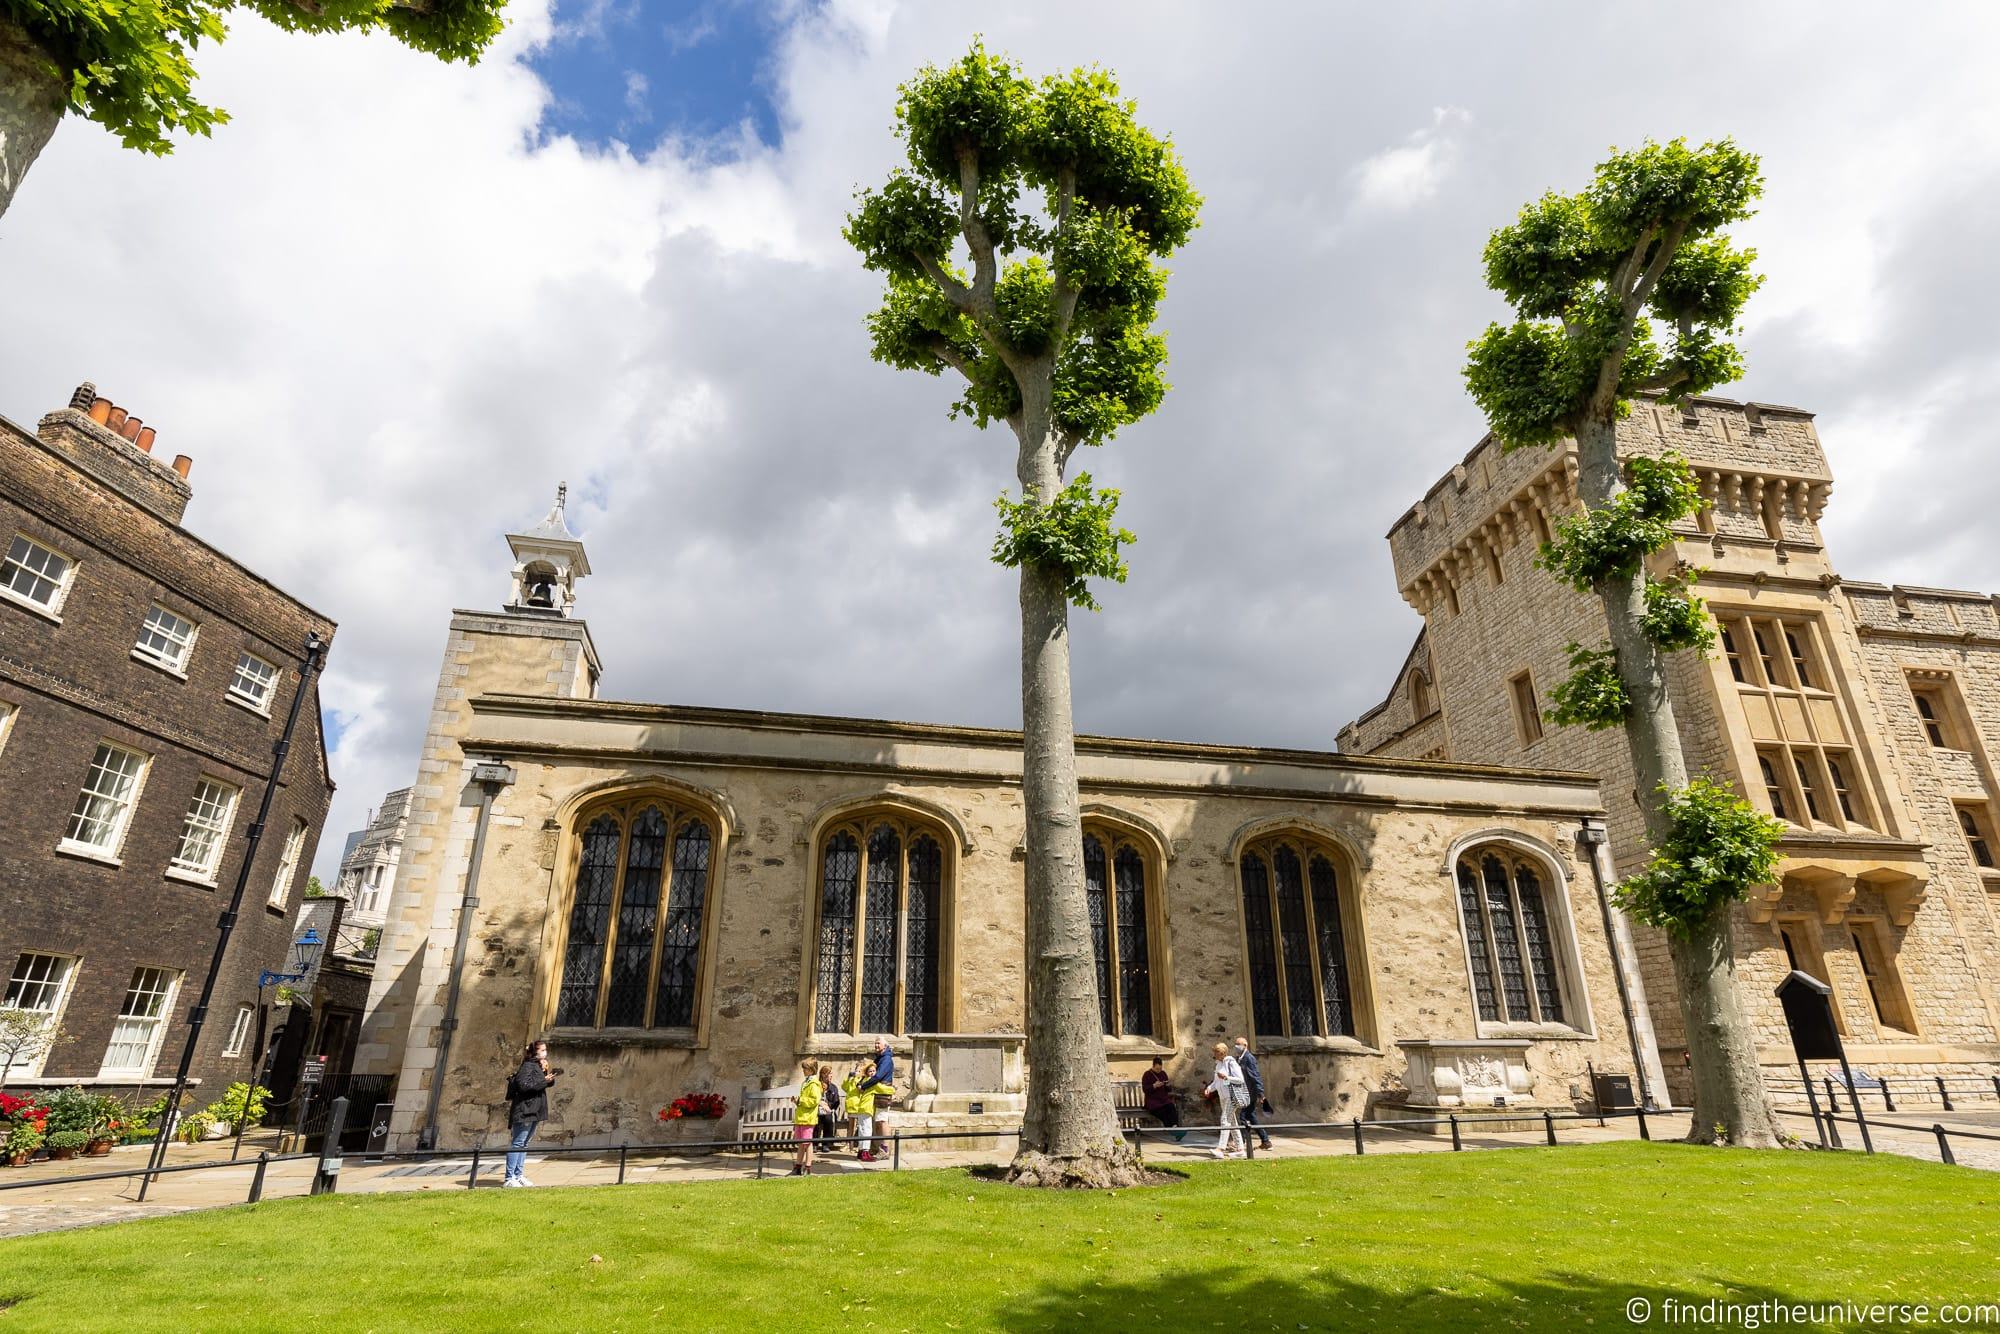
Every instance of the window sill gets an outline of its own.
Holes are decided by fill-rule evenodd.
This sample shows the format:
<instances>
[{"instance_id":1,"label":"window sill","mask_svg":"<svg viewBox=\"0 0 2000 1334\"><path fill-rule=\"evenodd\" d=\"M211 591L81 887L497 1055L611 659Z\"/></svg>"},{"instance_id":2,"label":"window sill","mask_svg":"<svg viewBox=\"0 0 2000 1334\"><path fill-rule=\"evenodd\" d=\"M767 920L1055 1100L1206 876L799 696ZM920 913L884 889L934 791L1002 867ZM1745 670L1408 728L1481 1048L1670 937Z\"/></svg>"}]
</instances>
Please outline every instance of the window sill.
<instances>
[{"instance_id":1,"label":"window sill","mask_svg":"<svg viewBox=\"0 0 2000 1334\"><path fill-rule=\"evenodd\" d=\"M1258 1055L1319 1053L1340 1055L1381 1056L1382 1051L1353 1037L1261 1037L1253 1040L1252 1049Z\"/></svg>"},{"instance_id":2,"label":"window sill","mask_svg":"<svg viewBox=\"0 0 2000 1334\"><path fill-rule=\"evenodd\" d=\"M874 1036L837 1033L814 1033L807 1037L800 1055L861 1057L873 1055ZM888 1049L899 1058L911 1058L913 1051L911 1040L903 1036L889 1036Z\"/></svg>"},{"instance_id":3,"label":"window sill","mask_svg":"<svg viewBox=\"0 0 2000 1334\"><path fill-rule=\"evenodd\" d=\"M135 647L129 655L133 660L185 683L189 678L184 667L176 666L144 652Z\"/></svg>"},{"instance_id":4,"label":"window sill","mask_svg":"<svg viewBox=\"0 0 2000 1334\"><path fill-rule=\"evenodd\" d=\"M175 1081L171 1076L126 1077L101 1073L89 1076L44 1074L36 1076L8 1075L7 1080L9 1086L35 1087L110 1086L171 1087ZM189 1086L198 1086L202 1080L191 1076L188 1081Z\"/></svg>"},{"instance_id":5,"label":"window sill","mask_svg":"<svg viewBox=\"0 0 2000 1334\"><path fill-rule=\"evenodd\" d=\"M1179 1053L1179 1049L1154 1037L1148 1036L1122 1036L1104 1035L1103 1042L1107 1055L1126 1057L1176 1057Z\"/></svg>"},{"instance_id":6,"label":"window sill","mask_svg":"<svg viewBox=\"0 0 2000 1334\"><path fill-rule=\"evenodd\" d=\"M65 839L56 844L55 852L59 855L94 862L114 868L122 868L122 858L91 846L72 842Z\"/></svg>"},{"instance_id":7,"label":"window sill","mask_svg":"<svg viewBox=\"0 0 2000 1334\"><path fill-rule=\"evenodd\" d=\"M163 874L164 878L211 890L217 889L217 882L212 873L206 874L188 869L170 866Z\"/></svg>"},{"instance_id":8,"label":"window sill","mask_svg":"<svg viewBox=\"0 0 2000 1334\"><path fill-rule=\"evenodd\" d=\"M599 1029L558 1028L548 1030L544 1039L553 1048L698 1049L703 1045L693 1029L660 1029L656 1030L621 1028Z\"/></svg>"},{"instance_id":9,"label":"window sill","mask_svg":"<svg viewBox=\"0 0 2000 1334\"><path fill-rule=\"evenodd\" d=\"M53 608L47 607L21 595L4 586L0 586L0 602L6 602L24 609L59 627L63 623L60 611L63 599L59 599L57 605Z\"/></svg>"},{"instance_id":10,"label":"window sill","mask_svg":"<svg viewBox=\"0 0 2000 1334\"><path fill-rule=\"evenodd\" d=\"M272 717L268 705L261 705L250 701L232 691L226 691L224 697L227 702L243 710L268 721Z\"/></svg>"},{"instance_id":11,"label":"window sill","mask_svg":"<svg viewBox=\"0 0 2000 1334\"><path fill-rule=\"evenodd\" d=\"M1522 1023L1499 1023L1483 1021L1478 1025L1480 1039L1526 1039L1540 1041L1589 1041L1595 1039L1595 1035L1563 1024Z\"/></svg>"}]
</instances>

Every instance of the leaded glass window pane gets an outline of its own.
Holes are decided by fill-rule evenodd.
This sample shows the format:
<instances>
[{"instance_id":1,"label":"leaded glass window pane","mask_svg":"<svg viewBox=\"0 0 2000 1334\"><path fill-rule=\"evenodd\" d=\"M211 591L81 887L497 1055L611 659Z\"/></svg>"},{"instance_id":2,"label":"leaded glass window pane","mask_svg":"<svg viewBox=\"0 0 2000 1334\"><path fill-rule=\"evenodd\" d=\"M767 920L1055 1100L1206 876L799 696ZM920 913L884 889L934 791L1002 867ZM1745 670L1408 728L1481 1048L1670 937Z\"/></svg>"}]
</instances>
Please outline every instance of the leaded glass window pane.
<instances>
[{"instance_id":1,"label":"leaded glass window pane","mask_svg":"<svg viewBox=\"0 0 2000 1334\"><path fill-rule=\"evenodd\" d=\"M1259 1034L1284 1035L1283 1005L1278 984L1270 906L1268 869L1261 856L1250 852L1241 859L1241 868L1247 953L1249 964L1254 1026Z\"/></svg>"},{"instance_id":2,"label":"leaded glass window pane","mask_svg":"<svg viewBox=\"0 0 2000 1334\"><path fill-rule=\"evenodd\" d=\"M893 829L879 825L869 835L861 994L861 1032L882 1033L891 1032L895 1024L896 930L901 884L901 840Z\"/></svg>"},{"instance_id":3,"label":"leaded glass window pane","mask_svg":"<svg viewBox=\"0 0 2000 1334\"><path fill-rule=\"evenodd\" d=\"M556 1026L594 1026L597 1021L597 1006L604 951L609 935L611 908L616 888L621 831L618 821L607 813L591 822L584 834L565 948L564 967L555 1020Z\"/></svg>"},{"instance_id":4,"label":"leaded glass window pane","mask_svg":"<svg viewBox=\"0 0 2000 1334\"><path fill-rule=\"evenodd\" d=\"M925 834L912 839L909 851L909 885L906 930L906 963L904 1032L937 1032L938 1021L939 944L942 931L942 850L937 841Z\"/></svg>"},{"instance_id":5,"label":"leaded glass window pane","mask_svg":"<svg viewBox=\"0 0 2000 1334\"><path fill-rule=\"evenodd\" d=\"M1482 859L1489 929L1492 935L1498 974L1505 1003L1505 1018L1517 1021L1531 1019L1524 962L1512 909L1510 888L1505 864L1495 855L1489 854Z\"/></svg>"},{"instance_id":6,"label":"leaded glass window pane","mask_svg":"<svg viewBox=\"0 0 2000 1334\"><path fill-rule=\"evenodd\" d=\"M1533 984L1541 1022L1560 1023L1564 1018L1560 984L1556 966L1554 943L1549 927L1542 886L1535 872L1526 864L1517 864L1515 874L1525 938L1525 951L1532 970Z\"/></svg>"},{"instance_id":7,"label":"leaded glass window pane","mask_svg":"<svg viewBox=\"0 0 2000 1334\"><path fill-rule=\"evenodd\" d=\"M859 844L852 834L844 830L828 838L823 856L819 935L818 992L815 1005L815 1030L825 1032L852 1032L855 925L861 857Z\"/></svg>"},{"instance_id":8,"label":"leaded glass window pane","mask_svg":"<svg viewBox=\"0 0 2000 1334\"><path fill-rule=\"evenodd\" d=\"M618 903L616 937L603 1024L608 1027L635 1027L644 1025L667 835L667 821L658 807L649 807L635 819L628 842L623 886Z\"/></svg>"},{"instance_id":9,"label":"leaded glass window pane","mask_svg":"<svg viewBox=\"0 0 2000 1334\"><path fill-rule=\"evenodd\" d=\"M1325 856L1314 855L1309 870L1314 921L1320 958L1321 986L1329 1035L1351 1035L1355 1033L1352 1009L1350 983L1340 911L1338 879L1335 868Z\"/></svg>"},{"instance_id":10,"label":"leaded glass window pane","mask_svg":"<svg viewBox=\"0 0 2000 1334\"><path fill-rule=\"evenodd\" d=\"M1118 987L1123 1033L1128 1036L1149 1036L1154 1032L1150 993L1149 948L1144 859L1136 849L1129 846L1119 848L1114 859L1119 966Z\"/></svg>"},{"instance_id":11,"label":"leaded glass window pane","mask_svg":"<svg viewBox=\"0 0 2000 1334\"><path fill-rule=\"evenodd\" d=\"M685 822L674 839L671 880L660 948L660 961L653 1027L686 1028L693 1024L712 842L710 830L705 822L696 819Z\"/></svg>"},{"instance_id":12,"label":"leaded glass window pane","mask_svg":"<svg viewBox=\"0 0 2000 1334\"><path fill-rule=\"evenodd\" d=\"M1467 941L1478 1014L1480 1020L1495 1021L1502 1019L1494 980L1488 939L1481 910L1479 875L1473 863L1467 858L1459 863L1458 876L1461 918Z\"/></svg>"},{"instance_id":13,"label":"leaded glass window pane","mask_svg":"<svg viewBox=\"0 0 2000 1334\"><path fill-rule=\"evenodd\" d=\"M1314 996L1311 942L1307 929L1302 866L1298 853L1292 847L1281 845L1273 851L1273 867L1276 881L1282 956L1291 1035L1310 1036L1318 1034L1317 1009Z\"/></svg>"},{"instance_id":14,"label":"leaded glass window pane","mask_svg":"<svg viewBox=\"0 0 2000 1334\"><path fill-rule=\"evenodd\" d=\"M1107 1034L1114 1033L1109 948L1109 892L1105 850L1100 840L1091 835L1085 835L1083 845L1086 897L1092 936L1096 982L1102 1030Z\"/></svg>"}]
</instances>

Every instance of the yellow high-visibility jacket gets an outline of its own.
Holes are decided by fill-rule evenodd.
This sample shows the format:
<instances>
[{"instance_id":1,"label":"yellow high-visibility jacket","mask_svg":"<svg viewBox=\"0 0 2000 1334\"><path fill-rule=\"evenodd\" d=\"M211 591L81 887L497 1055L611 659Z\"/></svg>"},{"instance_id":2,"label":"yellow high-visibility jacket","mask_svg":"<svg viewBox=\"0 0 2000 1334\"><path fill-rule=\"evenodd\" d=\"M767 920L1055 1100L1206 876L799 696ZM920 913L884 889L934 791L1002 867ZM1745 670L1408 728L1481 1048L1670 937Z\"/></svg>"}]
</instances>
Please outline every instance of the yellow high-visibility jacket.
<instances>
[{"instance_id":1,"label":"yellow high-visibility jacket","mask_svg":"<svg viewBox=\"0 0 2000 1334\"><path fill-rule=\"evenodd\" d=\"M851 1074L844 1083L849 1111L854 1117L873 1116L876 1093L876 1088L872 1086L865 1090L859 1088L859 1080Z\"/></svg>"},{"instance_id":2,"label":"yellow high-visibility jacket","mask_svg":"<svg viewBox=\"0 0 2000 1334\"><path fill-rule=\"evenodd\" d=\"M794 1124L798 1126L816 1125L821 1097L821 1085L816 1077L805 1081L800 1088L795 1109Z\"/></svg>"}]
</instances>

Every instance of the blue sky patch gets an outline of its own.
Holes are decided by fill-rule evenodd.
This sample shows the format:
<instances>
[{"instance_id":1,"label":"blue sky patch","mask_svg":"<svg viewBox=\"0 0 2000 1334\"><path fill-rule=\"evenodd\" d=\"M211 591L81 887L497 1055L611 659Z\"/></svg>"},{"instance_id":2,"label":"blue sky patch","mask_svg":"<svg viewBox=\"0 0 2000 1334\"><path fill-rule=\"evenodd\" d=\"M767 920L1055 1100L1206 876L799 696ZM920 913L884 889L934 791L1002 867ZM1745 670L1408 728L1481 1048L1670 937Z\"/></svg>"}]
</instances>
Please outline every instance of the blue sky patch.
<instances>
[{"instance_id":1,"label":"blue sky patch","mask_svg":"<svg viewBox=\"0 0 2000 1334\"><path fill-rule=\"evenodd\" d=\"M781 21L772 6L755 0L560 0L556 9L557 36L530 60L530 66L549 84L555 99L544 128L599 145L617 140L642 150L668 135L699 139L733 139L746 121L764 144L776 145L780 133L767 71Z\"/></svg>"}]
</instances>

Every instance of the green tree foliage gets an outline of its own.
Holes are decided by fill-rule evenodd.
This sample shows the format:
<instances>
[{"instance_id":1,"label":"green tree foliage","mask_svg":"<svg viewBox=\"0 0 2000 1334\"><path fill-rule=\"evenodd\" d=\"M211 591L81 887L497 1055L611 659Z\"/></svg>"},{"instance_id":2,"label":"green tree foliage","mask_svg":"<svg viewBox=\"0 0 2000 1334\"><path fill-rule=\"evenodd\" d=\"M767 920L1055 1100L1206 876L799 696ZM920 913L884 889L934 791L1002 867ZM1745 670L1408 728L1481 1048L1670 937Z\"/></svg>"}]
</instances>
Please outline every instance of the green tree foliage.
<instances>
[{"instance_id":1,"label":"green tree foliage","mask_svg":"<svg viewBox=\"0 0 2000 1334\"><path fill-rule=\"evenodd\" d=\"M1671 400L1707 390L1741 375L1742 356L1731 340L1740 310L1762 280L1751 269L1755 251L1736 248L1718 229L1749 216L1762 187L1758 160L1726 139L1693 149L1680 139L1614 155L1598 167L1592 186L1576 196L1549 194L1524 209L1516 223L1493 234L1484 253L1487 281L1517 309L1512 324L1494 323L1470 347L1467 384L1504 446L1548 445L1574 435L1592 412L1624 413L1631 395L1651 391Z\"/></svg>"},{"instance_id":2,"label":"green tree foliage","mask_svg":"<svg viewBox=\"0 0 2000 1334\"><path fill-rule=\"evenodd\" d=\"M1546 717L1559 725L1579 725L1591 730L1601 730L1622 725L1631 710L1630 696L1617 668L1615 655L1608 647L1594 651L1572 641L1565 648L1571 670L1570 675L1551 689L1553 707L1544 712Z\"/></svg>"},{"instance_id":3,"label":"green tree foliage","mask_svg":"<svg viewBox=\"0 0 2000 1334\"><path fill-rule=\"evenodd\" d=\"M993 560L1010 569L1035 561L1066 572L1065 595L1072 605L1091 610L1100 609L1086 582L1093 577L1124 583L1130 573L1121 556L1121 548L1136 541L1135 534L1113 525L1120 494L1116 489L1093 491L1090 473L1080 473L1047 505L1039 504L1032 494L1014 503L1003 493L995 503L1002 517L1002 530L994 545Z\"/></svg>"},{"instance_id":4,"label":"green tree foliage","mask_svg":"<svg viewBox=\"0 0 2000 1334\"><path fill-rule=\"evenodd\" d=\"M0 0L0 19L18 26L53 65L67 86L69 108L115 132L126 146L157 154L170 153L176 133L209 134L228 114L196 98L193 53L202 42L219 42L226 36L226 20L234 11L249 10L288 30L311 32L383 30L412 47L449 60L474 61L501 29L504 0Z\"/></svg>"},{"instance_id":5,"label":"green tree foliage","mask_svg":"<svg viewBox=\"0 0 2000 1334\"><path fill-rule=\"evenodd\" d=\"M1662 793L1671 821L1671 834L1655 851L1646 869L1624 880L1614 894L1619 906L1645 922L1683 936L1730 903L1742 898L1750 887L1774 879L1779 858L1775 845L1784 830L1781 822L1757 811L1727 786L1697 778L1681 789Z\"/></svg>"},{"instance_id":6,"label":"green tree foliage","mask_svg":"<svg viewBox=\"0 0 2000 1334\"><path fill-rule=\"evenodd\" d=\"M1167 275L1158 262L1187 241L1200 204L1169 144L1141 127L1109 74L1087 69L1030 81L1015 65L977 46L950 66L926 68L901 88L896 120L908 157L880 188L861 190L844 233L869 268L885 274L886 299L868 321L875 358L891 366L934 374L953 368L965 382L951 413L1049 435L1060 467L1078 445L1099 445L1158 407L1166 391L1166 341L1152 329ZM1069 486L1047 502L1031 493L1000 506L1007 528L995 546L996 561L1050 560L1077 580L1122 574L1105 510L1090 542L1023 540L1022 534L1082 536L1072 522L1097 510ZM1066 515L1033 518L1022 507L1065 505Z\"/></svg>"}]
</instances>

